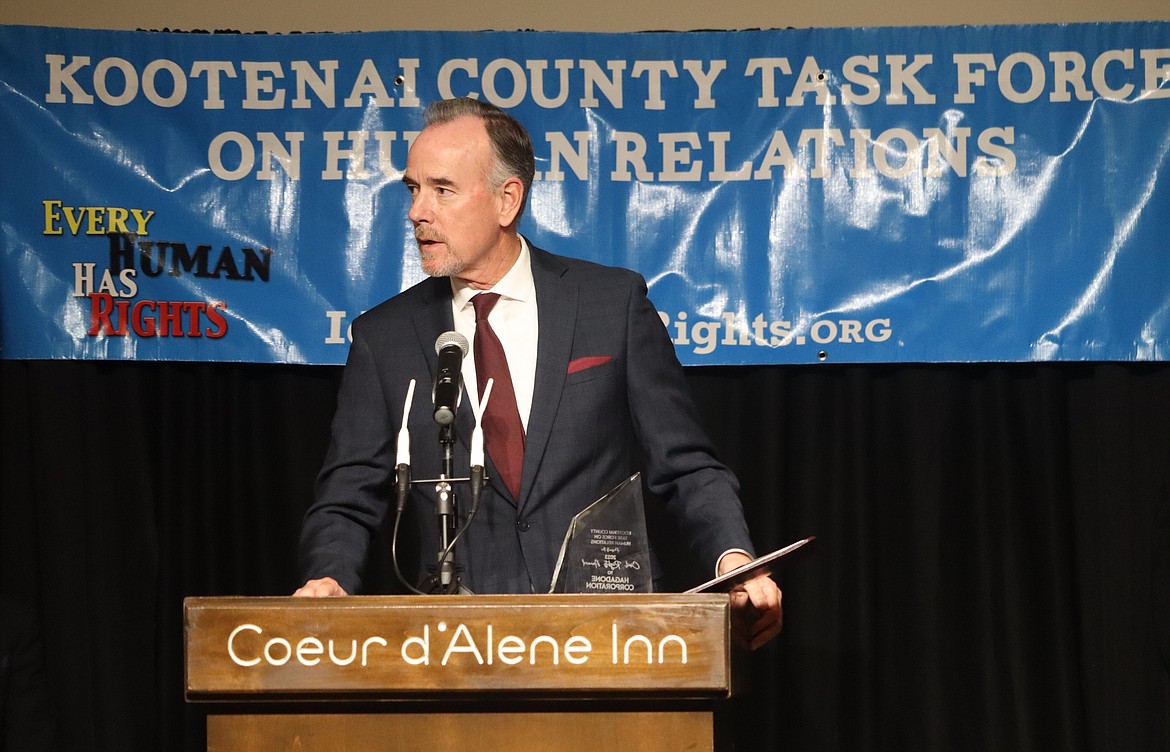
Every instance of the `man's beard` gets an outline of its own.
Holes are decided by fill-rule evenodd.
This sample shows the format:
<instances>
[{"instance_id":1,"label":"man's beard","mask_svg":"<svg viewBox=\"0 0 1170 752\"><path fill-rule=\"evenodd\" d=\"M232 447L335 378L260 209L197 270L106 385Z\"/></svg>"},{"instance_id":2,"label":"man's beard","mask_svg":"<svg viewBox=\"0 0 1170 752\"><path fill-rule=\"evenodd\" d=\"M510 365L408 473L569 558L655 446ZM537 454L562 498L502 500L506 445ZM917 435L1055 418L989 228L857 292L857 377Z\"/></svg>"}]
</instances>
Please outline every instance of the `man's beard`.
<instances>
[{"instance_id":1,"label":"man's beard","mask_svg":"<svg viewBox=\"0 0 1170 752\"><path fill-rule=\"evenodd\" d=\"M423 238L416 236L416 241L425 239L438 241L443 243L446 249L445 253L440 255L426 250L423 245L419 243L420 264L424 273L432 277L449 277L458 275L465 269L466 264L462 258L452 252L451 247L444 238L433 236L427 236Z\"/></svg>"}]
</instances>

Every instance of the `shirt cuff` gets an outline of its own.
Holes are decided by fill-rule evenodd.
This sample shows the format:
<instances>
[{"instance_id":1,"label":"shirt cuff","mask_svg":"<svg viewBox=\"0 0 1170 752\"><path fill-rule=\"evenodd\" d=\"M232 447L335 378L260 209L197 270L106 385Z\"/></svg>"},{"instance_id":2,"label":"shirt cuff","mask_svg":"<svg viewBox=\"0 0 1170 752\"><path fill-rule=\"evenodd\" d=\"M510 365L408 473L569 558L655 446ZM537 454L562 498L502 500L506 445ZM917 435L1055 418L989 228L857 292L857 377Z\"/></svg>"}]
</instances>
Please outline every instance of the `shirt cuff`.
<instances>
[{"instance_id":1,"label":"shirt cuff","mask_svg":"<svg viewBox=\"0 0 1170 752\"><path fill-rule=\"evenodd\" d=\"M720 574L719 569L724 558L728 555L734 553L741 553L752 559L754 559L753 555L749 552L743 549L737 549L730 549L721 554L716 563L715 574L718 578Z\"/></svg>"}]
</instances>

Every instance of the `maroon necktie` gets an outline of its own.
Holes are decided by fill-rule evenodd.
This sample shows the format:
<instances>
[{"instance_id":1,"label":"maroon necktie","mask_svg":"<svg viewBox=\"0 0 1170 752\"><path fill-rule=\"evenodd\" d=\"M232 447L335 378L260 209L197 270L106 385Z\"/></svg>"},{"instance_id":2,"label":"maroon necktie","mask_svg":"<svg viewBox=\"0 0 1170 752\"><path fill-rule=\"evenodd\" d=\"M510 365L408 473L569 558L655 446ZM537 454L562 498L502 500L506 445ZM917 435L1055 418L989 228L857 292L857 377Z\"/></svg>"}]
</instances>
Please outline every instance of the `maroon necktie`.
<instances>
[{"instance_id":1,"label":"maroon necktie","mask_svg":"<svg viewBox=\"0 0 1170 752\"><path fill-rule=\"evenodd\" d=\"M500 341L488 321L488 315L500 297L498 293L480 293L471 298L475 309L476 327L474 342L474 357L480 398L482 399L488 379L495 379L486 412L482 419L486 447L502 480L517 501L519 500L525 438L506 356Z\"/></svg>"}]
</instances>

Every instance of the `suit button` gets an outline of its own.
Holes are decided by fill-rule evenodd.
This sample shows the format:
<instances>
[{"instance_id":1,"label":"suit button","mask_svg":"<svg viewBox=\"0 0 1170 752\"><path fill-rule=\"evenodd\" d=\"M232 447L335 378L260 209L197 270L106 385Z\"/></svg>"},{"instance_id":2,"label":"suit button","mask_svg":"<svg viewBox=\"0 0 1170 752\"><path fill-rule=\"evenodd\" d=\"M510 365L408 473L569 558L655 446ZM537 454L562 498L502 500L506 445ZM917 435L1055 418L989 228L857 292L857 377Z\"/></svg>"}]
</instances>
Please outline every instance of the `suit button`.
<instances>
[{"instance_id":1,"label":"suit button","mask_svg":"<svg viewBox=\"0 0 1170 752\"><path fill-rule=\"evenodd\" d=\"M518 520L516 525L518 530L521 532L527 532L529 529L529 523L523 520Z\"/></svg>"}]
</instances>

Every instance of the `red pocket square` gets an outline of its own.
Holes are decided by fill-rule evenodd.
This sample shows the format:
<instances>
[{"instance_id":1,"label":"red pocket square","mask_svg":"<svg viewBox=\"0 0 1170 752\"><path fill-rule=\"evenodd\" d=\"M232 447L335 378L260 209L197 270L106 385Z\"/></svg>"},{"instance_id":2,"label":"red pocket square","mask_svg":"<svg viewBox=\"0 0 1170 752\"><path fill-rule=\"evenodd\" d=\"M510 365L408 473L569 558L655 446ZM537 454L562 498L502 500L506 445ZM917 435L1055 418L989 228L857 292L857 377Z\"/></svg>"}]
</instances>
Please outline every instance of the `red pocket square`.
<instances>
[{"instance_id":1,"label":"red pocket square","mask_svg":"<svg viewBox=\"0 0 1170 752\"><path fill-rule=\"evenodd\" d=\"M612 361L613 357L608 354L603 356L588 356L575 359L569 362L567 370L567 374L571 374L604 364Z\"/></svg>"}]
</instances>

